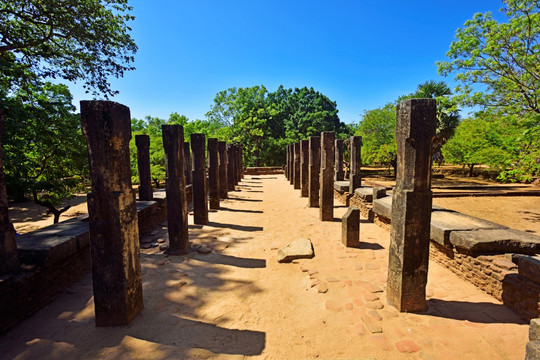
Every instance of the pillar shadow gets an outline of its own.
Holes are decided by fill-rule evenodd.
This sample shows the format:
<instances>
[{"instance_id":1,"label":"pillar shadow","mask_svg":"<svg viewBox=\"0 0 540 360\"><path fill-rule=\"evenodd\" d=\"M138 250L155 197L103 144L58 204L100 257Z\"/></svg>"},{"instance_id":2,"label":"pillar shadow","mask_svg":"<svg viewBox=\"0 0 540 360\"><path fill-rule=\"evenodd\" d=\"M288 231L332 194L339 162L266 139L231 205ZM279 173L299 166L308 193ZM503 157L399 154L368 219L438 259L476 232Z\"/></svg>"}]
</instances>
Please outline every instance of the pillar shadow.
<instances>
[{"instance_id":1,"label":"pillar shadow","mask_svg":"<svg viewBox=\"0 0 540 360\"><path fill-rule=\"evenodd\" d=\"M259 231L263 231L263 227L257 226L248 226L244 225L230 224L215 222L210 222L204 226L207 226L223 228L227 228L242 231L252 232Z\"/></svg>"},{"instance_id":2,"label":"pillar shadow","mask_svg":"<svg viewBox=\"0 0 540 360\"><path fill-rule=\"evenodd\" d=\"M428 310L425 312L428 315L457 320L466 320L471 322L488 324L495 323L503 323L526 324L528 323L520 318L518 314L505 305L486 302L478 302L478 303L462 301L452 301L432 298L427 301Z\"/></svg>"},{"instance_id":3,"label":"pillar shadow","mask_svg":"<svg viewBox=\"0 0 540 360\"><path fill-rule=\"evenodd\" d=\"M358 249L371 250L384 250L385 248L381 245L377 243L373 243L360 241L360 242L359 246L355 247Z\"/></svg>"},{"instance_id":4,"label":"pillar shadow","mask_svg":"<svg viewBox=\"0 0 540 360\"><path fill-rule=\"evenodd\" d=\"M197 260L214 264L228 265L243 268L266 268L266 260L262 259L256 259L236 257L229 255L220 254L212 254L206 255L196 256Z\"/></svg>"},{"instance_id":5,"label":"pillar shadow","mask_svg":"<svg viewBox=\"0 0 540 360\"><path fill-rule=\"evenodd\" d=\"M223 210L233 212L238 212L255 213L263 213L263 211L258 210L254 210L238 209L234 209L226 207L220 207L219 211L220 210Z\"/></svg>"},{"instance_id":6,"label":"pillar shadow","mask_svg":"<svg viewBox=\"0 0 540 360\"><path fill-rule=\"evenodd\" d=\"M251 202L262 202L262 200L256 199L251 199L235 197L230 197L227 199L234 200L244 201Z\"/></svg>"}]
</instances>

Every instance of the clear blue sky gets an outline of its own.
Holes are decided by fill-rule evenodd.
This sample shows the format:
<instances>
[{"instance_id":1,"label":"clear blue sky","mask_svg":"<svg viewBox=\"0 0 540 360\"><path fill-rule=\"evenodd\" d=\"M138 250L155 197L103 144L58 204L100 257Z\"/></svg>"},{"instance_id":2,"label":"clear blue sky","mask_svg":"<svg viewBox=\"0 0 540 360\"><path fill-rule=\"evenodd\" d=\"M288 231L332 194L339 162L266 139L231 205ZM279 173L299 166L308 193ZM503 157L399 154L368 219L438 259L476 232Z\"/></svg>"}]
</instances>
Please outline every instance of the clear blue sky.
<instances>
[{"instance_id":1,"label":"clear blue sky","mask_svg":"<svg viewBox=\"0 0 540 360\"><path fill-rule=\"evenodd\" d=\"M477 12L491 11L495 15L502 6L501 0L359 0L355 1L281 0L268 1L256 0L245 1L167 0L133 0L129 2L134 8L133 36L139 48L135 61L136 70L125 74L124 78L111 80L113 87L121 92L113 100L129 106L133 117L140 118L149 115L167 119L172 112L186 115L190 120L204 119L216 93L231 87L265 86L271 92L281 84L288 88L307 86L319 91L337 103L341 120L347 123L358 122L363 111L381 106L415 90L417 85L430 79L443 80L454 86L452 79L438 76L435 61L444 59L456 30ZM76 101L89 98L78 86L71 86Z\"/></svg>"}]
</instances>

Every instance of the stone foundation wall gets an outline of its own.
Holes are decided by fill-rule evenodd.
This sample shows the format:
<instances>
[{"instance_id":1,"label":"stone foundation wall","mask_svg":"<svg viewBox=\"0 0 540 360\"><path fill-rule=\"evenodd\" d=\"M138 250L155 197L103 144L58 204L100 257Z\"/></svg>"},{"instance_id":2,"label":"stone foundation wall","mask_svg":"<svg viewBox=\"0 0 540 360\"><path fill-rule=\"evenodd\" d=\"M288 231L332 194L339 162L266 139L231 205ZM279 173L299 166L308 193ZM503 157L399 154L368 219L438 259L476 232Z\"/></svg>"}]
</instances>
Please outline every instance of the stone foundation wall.
<instances>
[{"instance_id":1,"label":"stone foundation wall","mask_svg":"<svg viewBox=\"0 0 540 360\"><path fill-rule=\"evenodd\" d=\"M284 174L284 171L282 167L247 167L244 172L244 174L249 175L259 175L278 174Z\"/></svg>"},{"instance_id":2,"label":"stone foundation wall","mask_svg":"<svg viewBox=\"0 0 540 360\"><path fill-rule=\"evenodd\" d=\"M0 333L6 331L51 302L68 287L91 270L90 249L87 217L78 217L23 235L18 239L19 257L22 264L16 273L0 277ZM138 219L139 231L141 236L150 231L160 223L166 220L166 198L157 190L154 194L155 201L148 201L138 202Z\"/></svg>"}]
</instances>

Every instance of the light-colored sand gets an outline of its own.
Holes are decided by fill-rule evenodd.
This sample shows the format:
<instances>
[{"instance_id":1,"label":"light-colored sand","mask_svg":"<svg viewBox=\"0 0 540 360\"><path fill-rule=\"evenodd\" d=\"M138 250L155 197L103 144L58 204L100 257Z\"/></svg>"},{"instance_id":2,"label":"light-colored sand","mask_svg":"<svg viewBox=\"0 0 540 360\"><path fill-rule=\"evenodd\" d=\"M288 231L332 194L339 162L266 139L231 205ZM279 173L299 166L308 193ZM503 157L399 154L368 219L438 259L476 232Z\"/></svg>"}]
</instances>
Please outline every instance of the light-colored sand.
<instances>
[{"instance_id":1,"label":"light-colored sand","mask_svg":"<svg viewBox=\"0 0 540 360\"><path fill-rule=\"evenodd\" d=\"M401 314L387 304L384 290L387 272L389 233L364 219L361 225L362 249L347 249L340 244L341 224L339 220L347 208L336 204L335 222L319 222L318 209L306 207L307 199L299 197L282 175L269 176L247 176L238 188L242 191L230 193L231 199L222 202L223 209L210 214L210 225L189 227L193 242L211 244L215 247L211 254L204 255L193 252L186 256L167 256L154 249L143 250L142 259L145 309L128 327L98 328L94 326L91 276L86 276L75 284L52 304L0 337L0 354L7 359L205 359L209 358L228 359L258 358L273 359L523 359L528 335L528 326L513 312L492 298L435 263L430 263L428 288L429 310L424 314ZM308 237L313 241L316 257L287 264L276 263L276 249L299 237ZM162 226L144 240L167 238L166 227ZM371 333L365 323L381 328L382 333ZM327 293L318 292L326 287Z\"/></svg>"}]
</instances>

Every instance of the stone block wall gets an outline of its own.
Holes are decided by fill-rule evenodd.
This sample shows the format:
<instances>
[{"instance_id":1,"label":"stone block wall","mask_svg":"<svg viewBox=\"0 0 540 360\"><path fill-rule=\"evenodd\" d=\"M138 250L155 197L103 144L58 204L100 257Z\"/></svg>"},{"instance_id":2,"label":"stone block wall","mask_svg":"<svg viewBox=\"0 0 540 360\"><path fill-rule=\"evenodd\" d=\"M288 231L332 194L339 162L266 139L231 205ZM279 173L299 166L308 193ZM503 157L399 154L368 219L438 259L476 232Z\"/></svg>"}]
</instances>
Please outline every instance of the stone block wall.
<instances>
[{"instance_id":1,"label":"stone block wall","mask_svg":"<svg viewBox=\"0 0 540 360\"><path fill-rule=\"evenodd\" d=\"M279 174L284 174L284 169L281 167L247 167L244 173L247 175L260 175Z\"/></svg>"}]
</instances>

